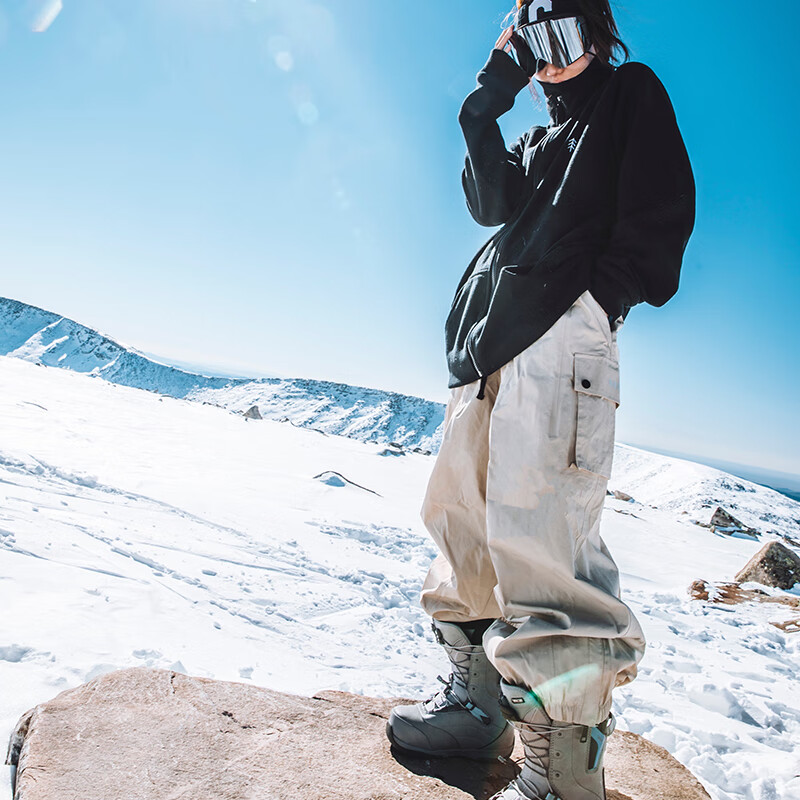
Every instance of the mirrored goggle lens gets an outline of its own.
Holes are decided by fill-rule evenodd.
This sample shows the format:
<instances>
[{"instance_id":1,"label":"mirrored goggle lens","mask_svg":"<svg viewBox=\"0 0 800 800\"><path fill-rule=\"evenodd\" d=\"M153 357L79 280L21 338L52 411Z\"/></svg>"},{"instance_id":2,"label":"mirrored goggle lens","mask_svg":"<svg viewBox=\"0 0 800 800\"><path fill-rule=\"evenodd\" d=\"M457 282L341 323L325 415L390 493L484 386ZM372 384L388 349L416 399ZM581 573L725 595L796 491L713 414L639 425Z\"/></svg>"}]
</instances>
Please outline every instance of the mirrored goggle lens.
<instances>
[{"instance_id":1,"label":"mirrored goggle lens","mask_svg":"<svg viewBox=\"0 0 800 800\"><path fill-rule=\"evenodd\" d=\"M587 51L590 45L584 38L580 18L576 17L569 17L560 19L543 21L527 25L516 31L523 38L537 59L541 59L557 67L565 67L577 60Z\"/></svg>"}]
</instances>

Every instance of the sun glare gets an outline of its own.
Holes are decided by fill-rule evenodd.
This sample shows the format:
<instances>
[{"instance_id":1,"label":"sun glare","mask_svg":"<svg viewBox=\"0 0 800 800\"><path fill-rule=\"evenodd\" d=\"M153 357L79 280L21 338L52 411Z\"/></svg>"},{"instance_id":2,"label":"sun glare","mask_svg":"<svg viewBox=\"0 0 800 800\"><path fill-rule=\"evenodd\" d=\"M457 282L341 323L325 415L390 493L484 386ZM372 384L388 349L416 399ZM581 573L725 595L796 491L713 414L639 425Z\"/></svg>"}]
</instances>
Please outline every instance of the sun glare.
<instances>
[{"instance_id":1,"label":"sun glare","mask_svg":"<svg viewBox=\"0 0 800 800\"><path fill-rule=\"evenodd\" d=\"M45 32L52 24L62 10L62 0L45 0L41 3L41 7L32 24L32 31L39 33Z\"/></svg>"}]
</instances>

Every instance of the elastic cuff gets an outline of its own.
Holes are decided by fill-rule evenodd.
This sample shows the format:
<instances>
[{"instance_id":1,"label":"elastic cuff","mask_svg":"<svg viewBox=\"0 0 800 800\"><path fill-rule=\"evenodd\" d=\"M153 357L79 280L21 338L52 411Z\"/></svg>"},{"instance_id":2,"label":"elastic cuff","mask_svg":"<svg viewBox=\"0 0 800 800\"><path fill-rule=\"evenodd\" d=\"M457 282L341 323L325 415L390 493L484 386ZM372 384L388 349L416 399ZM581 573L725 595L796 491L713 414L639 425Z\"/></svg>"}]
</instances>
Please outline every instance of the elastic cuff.
<instances>
[{"instance_id":1,"label":"elastic cuff","mask_svg":"<svg viewBox=\"0 0 800 800\"><path fill-rule=\"evenodd\" d=\"M493 48L484 67L478 75L478 85L486 85L482 80L482 76L499 79L513 91L514 96L530 82L530 78L509 53L501 49Z\"/></svg>"}]
</instances>

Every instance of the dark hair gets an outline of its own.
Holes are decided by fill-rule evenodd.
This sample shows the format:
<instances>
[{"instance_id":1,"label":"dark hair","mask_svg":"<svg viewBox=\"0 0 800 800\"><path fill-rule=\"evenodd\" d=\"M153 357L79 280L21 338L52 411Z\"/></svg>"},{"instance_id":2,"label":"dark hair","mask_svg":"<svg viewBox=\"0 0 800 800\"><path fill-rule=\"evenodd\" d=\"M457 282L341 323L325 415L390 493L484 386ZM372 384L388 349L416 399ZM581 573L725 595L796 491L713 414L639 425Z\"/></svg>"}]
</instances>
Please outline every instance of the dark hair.
<instances>
[{"instance_id":1,"label":"dark hair","mask_svg":"<svg viewBox=\"0 0 800 800\"><path fill-rule=\"evenodd\" d=\"M627 61L630 57L630 51L620 38L618 29L611 9L609 0L578 0L586 28L584 32L595 48L599 57L604 61L609 63L613 61ZM619 52L624 57L618 58Z\"/></svg>"}]
</instances>

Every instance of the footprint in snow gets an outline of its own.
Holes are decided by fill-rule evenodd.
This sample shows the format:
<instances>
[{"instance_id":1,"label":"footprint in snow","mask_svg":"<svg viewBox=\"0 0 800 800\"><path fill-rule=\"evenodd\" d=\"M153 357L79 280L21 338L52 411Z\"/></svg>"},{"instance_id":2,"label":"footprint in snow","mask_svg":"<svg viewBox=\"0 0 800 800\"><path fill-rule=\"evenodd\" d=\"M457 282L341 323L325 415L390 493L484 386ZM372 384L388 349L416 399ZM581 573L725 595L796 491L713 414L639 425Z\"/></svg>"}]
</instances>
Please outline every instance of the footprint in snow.
<instances>
[{"instance_id":1,"label":"footprint in snow","mask_svg":"<svg viewBox=\"0 0 800 800\"><path fill-rule=\"evenodd\" d=\"M0 646L0 661L4 661L12 663L18 663L24 659L31 653L33 652L33 648L25 647L15 644L6 646Z\"/></svg>"},{"instance_id":2,"label":"footprint in snow","mask_svg":"<svg viewBox=\"0 0 800 800\"><path fill-rule=\"evenodd\" d=\"M162 657L162 653L157 650L143 649L140 649L132 651L132 657L142 660L154 661Z\"/></svg>"},{"instance_id":3,"label":"footprint in snow","mask_svg":"<svg viewBox=\"0 0 800 800\"><path fill-rule=\"evenodd\" d=\"M308 524L316 526L324 534L334 537L348 539L358 542L364 549L403 561L410 561L415 558L428 562L436 556L436 550L431 540L409 529L372 524L368 525L338 525L321 522L309 522Z\"/></svg>"}]
</instances>

